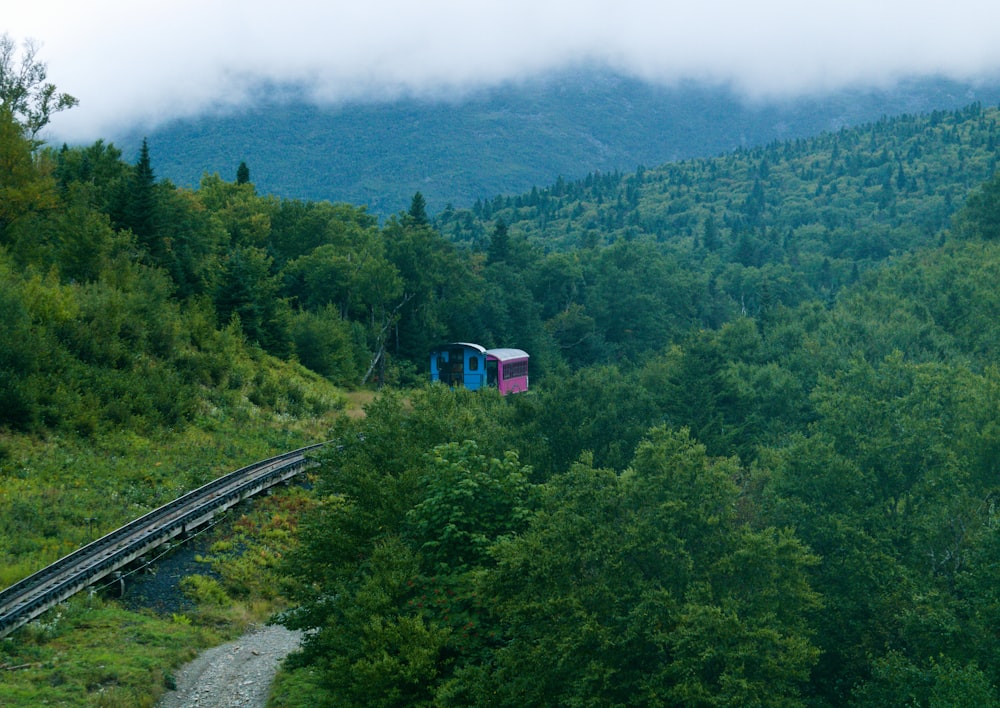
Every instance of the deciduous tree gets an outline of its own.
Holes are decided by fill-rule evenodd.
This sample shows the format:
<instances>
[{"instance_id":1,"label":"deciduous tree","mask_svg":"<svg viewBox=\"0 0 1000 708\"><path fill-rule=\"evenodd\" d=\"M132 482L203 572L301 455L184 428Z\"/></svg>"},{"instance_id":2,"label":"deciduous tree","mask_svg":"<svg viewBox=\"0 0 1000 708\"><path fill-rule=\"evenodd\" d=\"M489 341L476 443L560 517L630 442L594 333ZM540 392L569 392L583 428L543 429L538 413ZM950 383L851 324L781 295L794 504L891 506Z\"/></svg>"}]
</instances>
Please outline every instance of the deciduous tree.
<instances>
[{"instance_id":1,"label":"deciduous tree","mask_svg":"<svg viewBox=\"0 0 1000 708\"><path fill-rule=\"evenodd\" d=\"M23 42L20 56L18 56L16 42L5 32L0 37L0 107L8 111L23 128L28 139L34 142L38 134L50 121L54 113L68 109L78 104L78 100L69 94L59 92L54 84L47 82L47 66L37 58L39 45L30 39Z\"/></svg>"},{"instance_id":2,"label":"deciduous tree","mask_svg":"<svg viewBox=\"0 0 1000 708\"><path fill-rule=\"evenodd\" d=\"M817 561L790 532L750 528L739 516L735 461L711 458L686 433L654 429L639 448L631 469L623 474L592 468L587 458L545 486L540 510L524 534L501 542L495 552L499 565L487 575L507 641L496 653L496 668L477 689L507 704L798 705L819 652L811 642L809 620L819 596L808 586L807 570Z\"/></svg>"}]
</instances>

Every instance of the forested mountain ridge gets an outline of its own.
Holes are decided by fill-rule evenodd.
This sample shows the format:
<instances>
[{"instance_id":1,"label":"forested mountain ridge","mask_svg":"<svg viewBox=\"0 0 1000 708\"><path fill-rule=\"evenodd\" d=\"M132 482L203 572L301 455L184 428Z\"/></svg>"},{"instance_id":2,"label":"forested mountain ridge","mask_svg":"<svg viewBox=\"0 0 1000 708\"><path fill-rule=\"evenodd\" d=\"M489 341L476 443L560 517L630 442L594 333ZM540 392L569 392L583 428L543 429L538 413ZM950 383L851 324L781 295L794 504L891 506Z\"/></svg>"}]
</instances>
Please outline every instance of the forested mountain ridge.
<instances>
[{"instance_id":1,"label":"forested mountain ridge","mask_svg":"<svg viewBox=\"0 0 1000 708\"><path fill-rule=\"evenodd\" d=\"M349 442L324 468L320 489L338 500L310 517L308 540L288 565L300 606L285 622L314 630L289 684L350 704L397 695L412 703L535 705L594 702L626 705L898 705L998 705L1000 666L991 652L999 606L992 578L995 565L1000 333L995 282L1000 262L1000 178L994 176L996 112L975 106L963 111L897 119L821 137L813 155L791 144L652 170L663 182L629 200L632 175L609 175L479 205L479 213L442 213L441 226L458 224L484 254L485 298L518 304L522 334L539 318L558 353L535 363L568 362L545 377L535 394L508 401L429 388L403 400L388 395L361 421L343 423L337 437ZM642 233L643 204L667 217L675 201L684 207ZM719 209L715 226L687 215L704 202Z\"/></svg>"},{"instance_id":2,"label":"forested mountain ridge","mask_svg":"<svg viewBox=\"0 0 1000 708\"><path fill-rule=\"evenodd\" d=\"M849 250L856 260L879 259L898 247L882 235L908 225L920 234L934 234L944 227L967 191L993 173L997 160L999 110L976 104L954 111L899 116L810 138L775 142L757 148L736 150L719 157L677 161L653 169L641 167L633 173L594 173L581 180L563 181L519 196L500 195L490 200L478 200L471 212L479 220L503 219L513 234L523 234L551 251L594 244L593 235L600 233L600 243L649 236L678 248L682 238L711 251L734 249L745 234L754 238L752 244L742 243L740 257L749 263L772 260L759 240L794 243L820 231L830 247L822 255L835 256ZM458 240L482 241L487 230L469 221L466 210L446 210L437 221L445 233Z\"/></svg>"},{"instance_id":3,"label":"forested mountain ridge","mask_svg":"<svg viewBox=\"0 0 1000 708\"><path fill-rule=\"evenodd\" d=\"M990 106L1000 102L1000 85L995 78L969 83L931 76L904 80L887 87L855 88L800 98L749 99L725 87L690 83L664 87L592 66L513 82L467 94L404 98L318 107L285 92L281 101L262 95L255 107L237 112L176 121L127 135L110 136L129 159L137 153L144 135L157 155L158 173L181 186L194 187L205 172L226 175L242 160L252 167L260 192L290 198L354 203L383 218L406 208L414 191L422 191L433 213L451 204L462 208L497 194L516 194L554 182L559 175L571 181L593 172L633 171L639 165L653 166L685 159L705 157L863 124L887 116L957 109L976 101Z\"/></svg>"},{"instance_id":4,"label":"forested mountain ridge","mask_svg":"<svg viewBox=\"0 0 1000 708\"><path fill-rule=\"evenodd\" d=\"M473 210L445 210L431 220L422 196L383 226L362 207L261 196L245 166L234 183L206 174L197 190L182 189L155 177L155 155L146 145L133 165L110 143L33 153L9 121L5 149L11 154L2 233L9 288L5 369L19 374L2 380L3 422L23 430L57 427L92 431L138 412L154 426L192 419L198 405L166 378L186 376L217 383L227 380L216 357L193 354L216 327L347 386L374 380L409 384L424 380L426 351L440 341L461 340L525 348L533 354L537 383L558 372L614 363L637 365L684 341L694 331L818 302L832 306L840 290L890 258L940 244L953 212L996 165L997 110L975 104L964 109L888 119L853 129L624 174L608 173L477 204ZM105 384L50 389L40 383L81 365ZM143 372L166 361L176 362L153 378ZM146 393L120 395L129 380ZM73 305L54 309L43 303L66 299ZM121 302L111 317L101 312L114 301Z\"/></svg>"},{"instance_id":5,"label":"forested mountain ridge","mask_svg":"<svg viewBox=\"0 0 1000 708\"><path fill-rule=\"evenodd\" d=\"M706 159L689 160L629 173L594 174L575 182L564 181L524 194L478 202L472 210L446 210L436 216L435 225L452 240L489 253L501 250L534 254L511 258L537 274L529 286L560 349L573 360L592 346L608 355L634 357L676 326L678 332L695 323L716 326L740 314L754 316L775 305L794 306L811 299L830 303L840 287L857 281L862 273L894 256L937 244L968 192L992 174L997 163L998 111L975 104L961 110L885 119L868 125ZM657 320L641 318L631 303L656 303Z\"/></svg>"},{"instance_id":6,"label":"forested mountain ridge","mask_svg":"<svg viewBox=\"0 0 1000 708\"><path fill-rule=\"evenodd\" d=\"M11 112L0 111L0 565L11 582L86 535L90 509L110 499L108 515L127 516L196 481L190 464L152 465L161 441L189 434L223 455L232 432L268 415L282 423L266 444L286 444L290 427L339 405L330 383L382 389L362 418L337 417L323 436L341 443L316 471L315 495L290 554L258 553L296 605L283 622L313 631L281 689L310 704L896 705L902 695L914 705L998 704L1000 661L993 649L1000 624L997 461L1000 457L1000 300L1000 181L995 170L997 112L975 105L621 174L611 172L432 216L422 193L384 223L362 207L263 195L248 165L233 165L234 181L206 173L194 190L157 177L157 151L145 142L132 163L112 144L54 148L34 142ZM505 398L426 385L429 346L454 339L525 348L532 356L532 393ZM2 662L44 675L90 609L80 604L71 621L0 646ZM22 683L49 702L96 701L108 678L101 664ZM109 461L85 477L63 451L68 441ZM141 466L114 466L125 442L151 450ZM203 594L244 593L254 567L230 584ZM29 453L39 445L57 458L39 472Z\"/></svg>"}]
</instances>

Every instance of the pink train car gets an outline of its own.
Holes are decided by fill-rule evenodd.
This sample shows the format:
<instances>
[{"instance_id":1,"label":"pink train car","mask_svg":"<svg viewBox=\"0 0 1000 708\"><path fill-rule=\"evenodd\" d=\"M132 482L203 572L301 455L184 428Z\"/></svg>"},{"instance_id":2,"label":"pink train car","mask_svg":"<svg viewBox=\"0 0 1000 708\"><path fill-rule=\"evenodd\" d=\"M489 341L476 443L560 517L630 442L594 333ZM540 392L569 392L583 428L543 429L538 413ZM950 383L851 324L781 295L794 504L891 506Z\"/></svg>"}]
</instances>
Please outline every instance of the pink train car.
<instances>
[{"instance_id":1,"label":"pink train car","mask_svg":"<svg viewBox=\"0 0 1000 708\"><path fill-rule=\"evenodd\" d=\"M487 385L497 387L502 395L524 392L528 390L529 378L529 355L522 350L511 348L495 348L486 351Z\"/></svg>"},{"instance_id":2,"label":"pink train car","mask_svg":"<svg viewBox=\"0 0 1000 708\"><path fill-rule=\"evenodd\" d=\"M431 380L442 382L451 387L463 387L474 391L485 386L497 388L502 395L528 391L529 374L528 369L529 355L521 349L506 348L486 349L478 344L463 342L455 342L437 348L430 353Z\"/></svg>"}]
</instances>

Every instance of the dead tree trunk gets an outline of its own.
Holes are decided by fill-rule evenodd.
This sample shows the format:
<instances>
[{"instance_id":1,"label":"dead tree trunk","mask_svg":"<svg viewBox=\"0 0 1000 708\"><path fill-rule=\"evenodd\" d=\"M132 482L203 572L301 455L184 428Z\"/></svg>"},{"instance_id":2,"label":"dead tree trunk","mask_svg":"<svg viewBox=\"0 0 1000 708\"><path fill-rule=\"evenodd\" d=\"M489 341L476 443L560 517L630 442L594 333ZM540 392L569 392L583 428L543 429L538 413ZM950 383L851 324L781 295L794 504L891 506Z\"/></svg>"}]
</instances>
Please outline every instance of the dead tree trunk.
<instances>
[{"instance_id":1,"label":"dead tree trunk","mask_svg":"<svg viewBox=\"0 0 1000 708\"><path fill-rule=\"evenodd\" d=\"M376 336L374 352L370 364L361 381L361 385L366 384L375 370L378 366L381 373L379 387L384 382L385 360L385 351L388 338L398 320L400 311L413 296L412 294L405 294L402 300L390 311L383 311L383 320Z\"/></svg>"}]
</instances>

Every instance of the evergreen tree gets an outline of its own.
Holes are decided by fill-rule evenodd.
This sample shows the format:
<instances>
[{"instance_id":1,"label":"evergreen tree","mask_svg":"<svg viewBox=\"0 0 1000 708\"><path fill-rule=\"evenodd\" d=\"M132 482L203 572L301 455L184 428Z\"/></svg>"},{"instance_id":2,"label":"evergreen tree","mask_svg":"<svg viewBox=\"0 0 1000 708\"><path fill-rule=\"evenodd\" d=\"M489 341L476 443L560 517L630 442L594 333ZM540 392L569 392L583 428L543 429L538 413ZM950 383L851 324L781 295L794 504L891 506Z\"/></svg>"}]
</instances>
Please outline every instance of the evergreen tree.
<instances>
[{"instance_id":1,"label":"evergreen tree","mask_svg":"<svg viewBox=\"0 0 1000 708\"><path fill-rule=\"evenodd\" d=\"M709 251L716 251L722 244L720 231L717 223L713 216L708 216L704 222L702 239L705 249Z\"/></svg>"},{"instance_id":2,"label":"evergreen tree","mask_svg":"<svg viewBox=\"0 0 1000 708\"><path fill-rule=\"evenodd\" d=\"M418 226L424 226L429 224L429 220L426 211L426 203L422 194L418 191L413 196L410 207L407 213L407 216L411 223Z\"/></svg>"},{"instance_id":3,"label":"evergreen tree","mask_svg":"<svg viewBox=\"0 0 1000 708\"><path fill-rule=\"evenodd\" d=\"M249 168L244 161L241 161L237 169L236 176L236 183L240 185L250 183L250 172Z\"/></svg>"},{"instance_id":4,"label":"evergreen tree","mask_svg":"<svg viewBox=\"0 0 1000 708\"><path fill-rule=\"evenodd\" d=\"M956 231L966 238L977 237L989 240L994 240L1000 238L1000 175L996 175L970 195L964 207L956 217Z\"/></svg>"},{"instance_id":5,"label":"evergreen tree","mask_svg":"<svg viewBox=\"0 0 1000 708\"><path fill-rule=\"evenodd\" d=\"M510 253L510 240L507 225L503 218L498 218L495 225L490 241L487 253L487 263L494 263L506 261Z\"/></svg>"},{"instance_id":6,"label":"evergreen tree","mask_svg":"<svg viewBox=\"0 0 1000 708\"><path fill-rule=\"evenodd\" d=\"M147 141L144 137L141 147L138 160L134 166L130 177L125 185L116 225L120 228L131 230L141 245L145 246L150 253L155 255L156 250L154 241L156 228L155 208L156 200L155 188L156 184L155 176L151 163Z\"/></svg>"}]
</instances>

